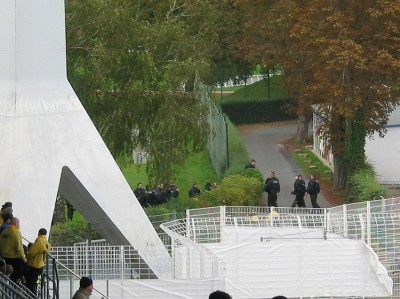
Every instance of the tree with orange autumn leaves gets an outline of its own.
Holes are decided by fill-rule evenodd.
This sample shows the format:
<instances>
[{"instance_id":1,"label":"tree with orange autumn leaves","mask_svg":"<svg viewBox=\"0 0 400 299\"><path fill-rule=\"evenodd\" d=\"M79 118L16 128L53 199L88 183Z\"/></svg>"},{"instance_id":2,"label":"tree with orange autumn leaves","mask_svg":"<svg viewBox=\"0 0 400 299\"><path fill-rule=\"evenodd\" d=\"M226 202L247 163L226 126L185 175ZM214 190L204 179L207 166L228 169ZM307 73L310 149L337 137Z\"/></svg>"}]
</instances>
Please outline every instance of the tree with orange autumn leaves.
<instances>
[{"instance_id":1,"label":"tree with orange autumn leaves","mask_svg":"<svg viewBox=\"0 0 400 299\"><path fill-rule=\"evenodd\" d=\"M237 0L236 4L242 14L242 35L237 39L238 55L247 60L269 66L281 65L285 72L285 83L289 94L296 99L299 118L299 130L298 139L304 141L306 129L314 108L324 121L324 131L331 144L334 160L335 185L341 189L345 186L348 173L365 162L364 148L366 136L377 131L383 136L389 115L399 105L400 49L400 0L303 0L296 1L286 0Z\"/></svg>"}]
</instances>

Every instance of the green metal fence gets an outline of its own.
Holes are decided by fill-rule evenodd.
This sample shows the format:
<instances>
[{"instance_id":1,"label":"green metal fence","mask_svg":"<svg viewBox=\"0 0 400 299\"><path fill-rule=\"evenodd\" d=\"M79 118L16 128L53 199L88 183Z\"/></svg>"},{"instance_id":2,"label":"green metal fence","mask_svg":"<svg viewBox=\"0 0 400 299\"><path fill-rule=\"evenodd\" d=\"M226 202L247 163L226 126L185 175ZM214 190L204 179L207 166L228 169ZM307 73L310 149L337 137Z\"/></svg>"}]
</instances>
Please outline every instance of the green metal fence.
<instances>
[{"instance_id":1,"label":"green metal fence","mask_svg":"<svg viewBox=\"0 0 400 299\"><path fill-rule=\"evenodd\" d=\"M224 172L229 166L228 143L228 125L225 116L220 108L211 97L211 88L200 82L200 81L197 77L196 81L196 85L197 93L201 100L208 105L209 109L208 108L209 113L208 118L211 134L210 132L209 138L207 145L211 161L218 178L220 178Z\"/></svg>"}]
</instances>

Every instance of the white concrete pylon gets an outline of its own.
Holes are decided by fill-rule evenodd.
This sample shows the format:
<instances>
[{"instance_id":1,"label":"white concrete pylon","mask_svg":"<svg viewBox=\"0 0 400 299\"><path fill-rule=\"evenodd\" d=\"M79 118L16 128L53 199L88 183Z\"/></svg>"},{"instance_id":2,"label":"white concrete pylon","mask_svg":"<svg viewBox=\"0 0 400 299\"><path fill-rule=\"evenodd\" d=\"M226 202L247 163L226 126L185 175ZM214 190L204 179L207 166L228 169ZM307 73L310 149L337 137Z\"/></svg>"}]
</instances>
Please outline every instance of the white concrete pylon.
<instances>
[{"instance_id":1,"label":"white concrete pylon","mask_svg":"<svg viewBox=\"0 0 400 299\"><path fill-rule=\"evenodd\" d=\"M58 189L69 201L102 235L115 244L131 244L138 250L142 257L158 277L168 278L170 274L170 257L158 236L96 129L67 80L66 72L65 14L64 0L0 0L0 190L0 205L9 200L13 203L14 215L20 218L22 235L32 241L41 227L50 228L56 197Z\"/></svg>"}]
</instances>

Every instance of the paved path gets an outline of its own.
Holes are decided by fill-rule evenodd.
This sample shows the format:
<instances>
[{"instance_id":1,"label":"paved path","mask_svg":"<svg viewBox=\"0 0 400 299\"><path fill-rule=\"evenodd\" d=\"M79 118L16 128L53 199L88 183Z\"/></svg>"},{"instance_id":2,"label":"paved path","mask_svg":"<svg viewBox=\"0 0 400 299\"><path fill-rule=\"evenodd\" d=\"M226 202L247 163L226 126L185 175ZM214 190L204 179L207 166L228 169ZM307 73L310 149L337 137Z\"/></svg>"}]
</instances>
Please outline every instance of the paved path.
<instances>
[{"instance_id":1,"label":"paved path","mask_svg":"<svg viewBox=\"0 0 400 299\"><path fill-rule=\"evenodd\" d=\"M241 133L241 136L246 145L250 158L256 159L256 166L262 173L265 179L271 171L275 171L281 185L281 192L278 198L278 205L282 207L289 207L292 203L295 197L289 193L293 190L293 183L297 174L303 174L303 179L308 183L309 177L305 175L297 165L291 158L281 143L296 134L297 127L297 123L293 122L288 124L277 125L269 127L252 129ZM318 198L318 202L321 207L330 207L332 206L324 197L320 192ZM306 196L305 199L307 207L312 207L309 196ZM266 199L266 193L264 195Z\"/></svg>"}]
</instances>

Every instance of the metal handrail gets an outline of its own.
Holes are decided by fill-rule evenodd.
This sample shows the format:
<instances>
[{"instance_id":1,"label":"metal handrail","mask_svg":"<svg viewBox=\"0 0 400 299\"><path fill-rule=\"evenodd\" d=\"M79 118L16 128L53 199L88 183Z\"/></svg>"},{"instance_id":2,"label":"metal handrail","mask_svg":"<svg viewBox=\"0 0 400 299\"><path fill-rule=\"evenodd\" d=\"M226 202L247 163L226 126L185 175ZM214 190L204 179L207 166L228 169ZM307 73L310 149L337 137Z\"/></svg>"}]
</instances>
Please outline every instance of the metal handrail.
<instances>
[{"instance_id":1,"label":"metal handrail","mask_svg":"<svg viewBox=\"0 0 400 299\"><path fill-rule=\"evenodd\" d=\"M41 290L40 294L40 298L43 299L49 298L58 299L60 298L59 293L59 280L57 268L55 260L56 259L49 254L47 254L46 264L45 267L45 271L43 271L42 276L40 288ZM49 273L51 273L54 275L49 275Z\"/></svg>"},{"instance_id":2,"label":"metal handrail","mask_svg":"<svg viewBox=\"0 0 400 299\"><path fill-rule=\"evenodd\" d=\"M29 291L25 286L16 284L6 276L5 275L1 273L0 276L0 293L2 296L2 298L6 298L31 299L36 299L36 296ZM5 260L2 260L4 264L5 265L6 265L4 261Z\"/></svg>"},{"instance_id":3,"label":"metal handrail","mask_svg":"<svg viewBox=\"0 0 400 299\"><path fill-rule=\"evenodd\" d=\"M6 263L4 259L0 258L0 264L1 262L4 270L4 272L2 274L5 274L6 268ZM1 274L1 271L0 273Z\"/></svg>"},{"instance_id":4,"label":"metal handrail","mask_svg":"<svg viewBox=\"0 0 400 299\"><path fill-rule=\"evenodd\" d=\"M52 257L56 264L62 267L63 268L69 273L75 277L79 279L81 279L81 277L73 271L71 270L56 259L49 254L48 255ZM100 291L93 287L93 290L97 293L103 297L103 299L109 299L109 297L108 296L104 294Z\"/></svg>"},{"instance_id":5,"label":"metal handrail","mask_svg":"<svg viewBox=\"0 0 400 299\"><path fill-rule=\"evenodd\" d=\"M80 276L71 270L60 262L54 257L50 253L46 253L47 257L46 262L46 271L42 274L42 278L47 278L41 280L41 299L60 299L59 292L59 278L58 274L57 265L58 265L65 269L69 273L79 279L81 278ZM105 299L109 299L109 297L93 287L93 290L100 295ZM53 278L48 274L50 269L49 264L50 259L52 261L51 266L52 273L54 273ZM51 282L53 287L53 297L50 296L51 291L50 286L47 282ZM27 242L31 242L23 236L21 237ZM44 293L48 295L45 298L43 295ZM56 277L54 280L54 275Z\"/></svg>"}]
</instances>

